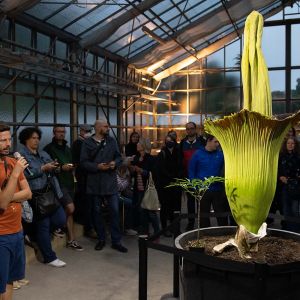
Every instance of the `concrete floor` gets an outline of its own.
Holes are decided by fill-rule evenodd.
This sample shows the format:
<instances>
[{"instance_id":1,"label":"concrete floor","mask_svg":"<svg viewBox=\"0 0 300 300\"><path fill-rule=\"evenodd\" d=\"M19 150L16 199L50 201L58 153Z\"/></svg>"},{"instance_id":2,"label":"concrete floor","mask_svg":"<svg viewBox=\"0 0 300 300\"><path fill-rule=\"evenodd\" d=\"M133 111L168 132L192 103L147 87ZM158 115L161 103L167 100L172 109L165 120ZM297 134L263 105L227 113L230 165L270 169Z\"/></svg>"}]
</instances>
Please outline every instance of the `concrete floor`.
<instances>
[{"instance_id":1,"label":"concrete floor","mask_svg":"<svg viewBox=\"0 0 300 300\"><path fill-rule=\"evenodd\" d=\"M133 300L138 299L138 250L137 237L124 237L124 245L129 248L129 253L123 254L111 249L109 244L101 251L94 251L95 242L85 238L81 238L80 242L86 250L79 252L64 248L57 252L58 257L67 263L66 268L54 268L40 263L34 260L27 265L26 278L30 280L30 284L18 290L14 291L14 300L22 300L26 299L31 300L77 300L81 299L88 300ZM148 299L155 300L159 299L163 295L172 292L172 256L155 250L149 250L148 277ZM162 238L160 242L170 244L173 239Z\"/></svg>"}]
</instances>

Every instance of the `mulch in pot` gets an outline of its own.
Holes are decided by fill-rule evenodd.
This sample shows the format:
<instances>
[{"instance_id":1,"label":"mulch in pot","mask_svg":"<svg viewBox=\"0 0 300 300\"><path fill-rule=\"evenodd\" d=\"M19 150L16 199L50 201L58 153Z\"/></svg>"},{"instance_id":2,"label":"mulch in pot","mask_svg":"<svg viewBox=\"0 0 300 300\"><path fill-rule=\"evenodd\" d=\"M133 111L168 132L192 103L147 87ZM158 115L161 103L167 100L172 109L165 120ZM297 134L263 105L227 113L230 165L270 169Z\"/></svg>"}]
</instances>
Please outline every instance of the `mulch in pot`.
<instances>
[{"instance_id":1,"label":"mulch in pot","mask_svg":"<svg viewBox=\"0 0 300 300\"><path fill-rule=\"evenodd\" d=\"M296 262L300 262L300 242L290 239L286 239L278 237L267 236L259 241L258 247L259 251L257 253L253 252L251 259L247 259L247 262L255 262L266 263L270 265L276 265L289 263ZM235 237L230 235L225 235L216 237L208 236L202 236L201 239L205 244L205 254L213 256L217 256L222 258L242 262L246 261L240 257L236 248L232 247L227 249L221 254L214 254L212 250L214 246L225 242L229 239ZM183 247L187 249L189 247Z\"/></svg>"}]
</instances>

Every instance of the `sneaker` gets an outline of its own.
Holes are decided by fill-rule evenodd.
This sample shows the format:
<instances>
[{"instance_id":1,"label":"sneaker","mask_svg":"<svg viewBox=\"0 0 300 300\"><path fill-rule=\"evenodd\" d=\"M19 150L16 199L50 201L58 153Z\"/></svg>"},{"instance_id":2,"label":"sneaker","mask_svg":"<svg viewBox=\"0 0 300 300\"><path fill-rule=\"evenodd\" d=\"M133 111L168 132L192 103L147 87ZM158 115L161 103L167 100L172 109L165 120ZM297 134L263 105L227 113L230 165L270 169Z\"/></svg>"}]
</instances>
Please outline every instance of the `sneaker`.
<instances>
[{"instance_id":1,"label":"sneaker","mask_svg":"<svg viewBox=\"0 0 300 300\"><path fill-rule=\"evenodd\" d=\"M112 244L111 247L113 249L123 253L127 253L128 251L129 250L120 244Z\"/></svg>"},{"instance_id":2,"label":"sneaker","mask_svg":"<svg viewBox=\"0 0 300 300\"><path fill-rule=\"evenodd\" d=\"M16 290L21 288L21 286L18 281L13 281L13 290Z\"/></svg>"},{"instance_id":3,"label":"sneaker","mask_svg":"<svg viewBox=\"0 0 300 300\"><path fill-rule=\"evenodd\" d=\"M56 229L53 233L53 235L57 237L62 238L65 236L65 232L60 228L58 229Z\"/></svg>"},{"instance_id":4,"label":"sneaker","mask_svg":"<svg viewBox=\"0 0 300 300\"><path fill-rule=\"evenodd\" d=\"M25 286L29 284L30 281L29 280L24 278L25 279L18 280L18 282L21 286Z\"/></svg>"},{"instance_id":5,"label":"sneaker","mask_svg":"<svg viewBox=\"0 0 300 300\"><path fill-rule=\"evenodd\" d=\"M132 229L126 229L125 232L125 234L129 236L133 236L137 235L137 231L136 231Z\"/></svg>"},{"instance_id":6,"label":"sneaker","mask_svg":"<svg viewBox=\"0 0 300 300\"><path fill-rule=\"evenodd\" d=\"M105 245L105 241L101 241L101 239L96 245L94 249L98 251L102 250L103 249Z\"/></svg>"},{"instance_id":7,"label":"sneaker","mask_svg":"<svg viewBox=\"0 0 300 300\"><path fill-rule=\"evenodd\" d=\"M67 242L67 243L66 247L77 251L83 251L84 249L83 247L79 245L77 241L73 240L74 241Z\"/></svg>"},{"instance_id":8,"label":"sneaker","mask_svg":"<svg viewBox=\"0 0 300 300\"><path fill-rule=\"evenodd\" d=\"M47 263L49 266L56 267L65 267L66 265L66 263L57 258L58 259L56 259L51 262Z\"/></svg>"}]
</instances>

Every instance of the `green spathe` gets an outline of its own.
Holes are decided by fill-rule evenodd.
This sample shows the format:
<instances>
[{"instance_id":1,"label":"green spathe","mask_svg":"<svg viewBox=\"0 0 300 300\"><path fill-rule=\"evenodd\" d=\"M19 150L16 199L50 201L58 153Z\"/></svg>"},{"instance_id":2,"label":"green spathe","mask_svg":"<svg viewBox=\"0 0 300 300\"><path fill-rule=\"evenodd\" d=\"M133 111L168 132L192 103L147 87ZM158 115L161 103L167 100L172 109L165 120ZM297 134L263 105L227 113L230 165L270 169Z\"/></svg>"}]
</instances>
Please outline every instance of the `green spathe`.
<instances>
[{"instance_id":1,"label":"green spathe","mask_svg":"<svg viewBox=\"0 0 300 300\"><path fill-rule=\"evenodd\" d=\"M224 152L225 168L225 183L226 193L233 216L239 226L235 238L235 242L242 257L250 257L250 252L257 249L257 244L251 245L251 235L257 234L268 214L275 192L277 177L278 158L281 145L286 134L290 127L300 120L300 112L283 120L272 119L272 99L270 90L268 72L261 49L261 44L263 25L263 16L254 10L246 19L244 34L244 47L241 65L244 97L244 110L218 121L205 120L205 130L216 137L219 141ZM257 236L255 241L259 242Z\"/></svg>"},{"instance_id":2,"label":"green spathe","mask_svg":"<svg viewBox=\"0 0 300 300\"><path fill-rule=\"evenodd\" d=\"M251 233L256 233L267 217L274 195L276 187L278 159L279 152L283 139L292 123L298 121L300 114L281 120L272 119L255 112L251 112L243 109L242 111L231 116L215 121L205 121L205 127L206 131L217 137L222 147L224 153L225 167L225 183L226 193L233 216L238 225L244 225Z\"/></svg>"}]
</instances>

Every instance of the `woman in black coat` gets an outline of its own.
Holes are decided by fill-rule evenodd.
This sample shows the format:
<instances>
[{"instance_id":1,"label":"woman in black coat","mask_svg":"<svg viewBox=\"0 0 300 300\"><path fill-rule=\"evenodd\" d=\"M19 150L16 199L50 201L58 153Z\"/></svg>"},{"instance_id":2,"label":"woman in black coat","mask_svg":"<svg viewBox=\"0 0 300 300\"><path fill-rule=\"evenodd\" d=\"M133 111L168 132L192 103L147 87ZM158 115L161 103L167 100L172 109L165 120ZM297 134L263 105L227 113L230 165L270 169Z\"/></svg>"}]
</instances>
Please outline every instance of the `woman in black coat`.
<instances>
[{"instance_id":1,"label":"woman in black coat","mask_svg":"<svg viewBox=\"0 0 300 300\"><path fill-rule=\"evenodd\" d=\"M138 154L137 148L137 144L138 144L140 136L139 135L137 132L132 132L129 139L129 143L125 146L125 154L127 157L132 156L134 156Z\"/></svg>"},{"instance_id":2,"label":"woman in black coat","mask_svg":"<svg viewBox=\"0 0 300 300\"><path fill-rule=\"evenodd\" d=\"M156 185L161 206L160 216L162 228L165 229L168 221L172 221L174 217L174 211L181 211L181 189L177 187L166 188L173 180L180 177L180 167L179 148L174 135L168 134L165 139L165 144L158 155L157 160L157 165L156 169L159 171L156 174ZM164 235L167 237L171 237L172 235L170 231L165 231Z\"/></svg>"},{"instance_id":3,"label":"woman in black coat","mask_svg":"<svg viewBox=\"0 0 300 300\"><path fill-rule=\"evenodd\" d=\"M298 145L297 141L295 137L288 137L285 141L279 158L278 175L281 191L281 202L283 210L283 215L286 217L295 217L300 219L300 214L299 210L300 206L300 157L298 151ZM284 229L297 232L300 232L300 223L288 222L284 223Z\"/></svg>"}]
</instances>

